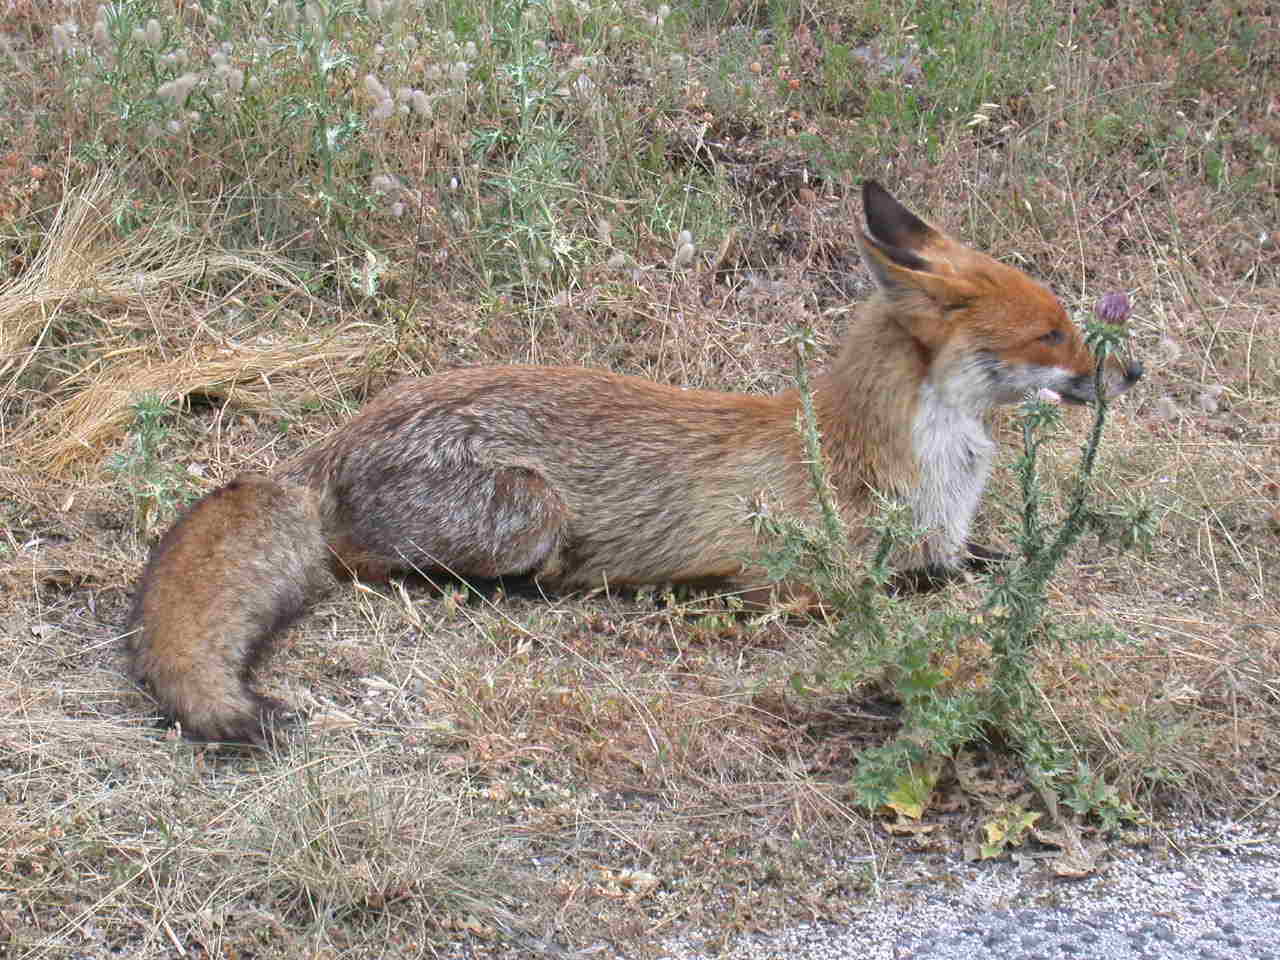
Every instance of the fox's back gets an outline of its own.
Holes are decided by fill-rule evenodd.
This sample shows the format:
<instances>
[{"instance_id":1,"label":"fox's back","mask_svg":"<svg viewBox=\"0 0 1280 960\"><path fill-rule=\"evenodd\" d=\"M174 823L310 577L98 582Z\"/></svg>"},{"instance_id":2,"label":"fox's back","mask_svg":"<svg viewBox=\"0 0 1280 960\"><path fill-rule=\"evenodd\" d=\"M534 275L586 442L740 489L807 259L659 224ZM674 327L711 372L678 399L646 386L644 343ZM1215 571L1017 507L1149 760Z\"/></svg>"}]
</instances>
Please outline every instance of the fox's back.
<instances>
[{"instance_id":1,"label":"fox's back","mask_svg":"<svg viewBox=\"0 0 1280 960\"><path fill-rule=\"evenodd\" d=\"M379 525L405 543L420 524L434 523L438 498L450 498L449 510L481 509L487 489L440 489L470 476L479 483L493 471L527 471L541 478L564 506L566 534L562 569L548 579L565 583L637 583L736 574L754 545L748 514L756 498L792 510L805 510L810 496L791 480L801 455L795 424L777 399L681 389L638 378L579 368L507 366L466 369L393 385L336 434L277 469L276 478L325 491L331 514L377 516Z\"/></svg>"}]
</instances>

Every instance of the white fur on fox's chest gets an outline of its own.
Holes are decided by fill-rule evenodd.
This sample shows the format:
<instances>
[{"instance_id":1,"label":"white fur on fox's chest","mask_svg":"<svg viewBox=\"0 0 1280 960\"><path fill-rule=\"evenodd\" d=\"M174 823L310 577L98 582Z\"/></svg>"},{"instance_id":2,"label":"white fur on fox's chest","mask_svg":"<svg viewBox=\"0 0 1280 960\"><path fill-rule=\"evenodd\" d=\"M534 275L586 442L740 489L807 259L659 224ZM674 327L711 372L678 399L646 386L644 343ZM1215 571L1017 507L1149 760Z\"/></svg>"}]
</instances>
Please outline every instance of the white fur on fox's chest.
<instances>
[{"instance_id":1,"label":"white fur on fox's chest","mask_svg":"<svg viewBox=\"0 0 1280 960\"><path fill-rule=\"evenodd\" d=\"M912 430L912 444L919 466L919 484L911 500L916 524L925 534L923 549L925 563L955 566L962 560L971 523L990 472L995 447L981 413L974 413L974 405L962 402L927 381L922 387Z\"/></svg>"}]
</instances>

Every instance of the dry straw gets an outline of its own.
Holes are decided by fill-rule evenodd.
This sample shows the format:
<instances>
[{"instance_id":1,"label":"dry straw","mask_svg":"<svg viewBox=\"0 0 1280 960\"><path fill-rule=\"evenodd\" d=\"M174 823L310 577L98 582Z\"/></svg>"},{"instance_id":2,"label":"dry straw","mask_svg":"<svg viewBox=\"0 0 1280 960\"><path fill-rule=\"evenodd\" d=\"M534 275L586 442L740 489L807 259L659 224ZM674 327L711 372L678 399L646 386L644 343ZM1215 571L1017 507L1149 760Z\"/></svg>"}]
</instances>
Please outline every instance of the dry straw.
<instances>
[{"instance_id":1,"label":"dry straw","mask_svg":"<svg viewBox=\"0 0 1280 960\"><path fill-rule=\"evenodd\" d=\"M123 189L112 175L99 174L79 189L66 192L35 261L23 275L0 289L0 381L10 383L26 368L65 310L76 305L114 304L123 307L140 304L162 292L181 285L228 273L259 280L300 293L301 285L278 257L259 251L245 253L218 249L208 235L183 229L171 221L151 223L126 234L117 228L116 213L128 204Z\"/></svg>"},{"instance_id":2,"label":"dry straw","mask_svg":"<svg viewBox=\"0 0 1280 960\"><path fill-rule=\"evenodd\" d=\"M371 351L366 334L348 332L329 338L278 346L228 348L209 358L190 357L144 366L127 361L102 373L89 384L46 412L17 442L26 444L32 461L51 473L61 472L85 456L100 456L103 447L121 437L133 420L132 403L145 394L169 403L193 395L220 399L240 409L278 409L278 397L338 395L364 387Z\"/></svg>"},{"instance_id":3,"label":"dry straw","mask_svg":"<svg viewBox=\"0 0 1280 960\"><path fill-rule=\"evenodd\" d=\"M19 379L28 369L40 370L61 323L79 322L106 307L115 320L97 325L91 359L76 371L57 375L51 405L40 410L11 437L29 464L55 473L88 456L97 456L128 429L133 417L131 405L144 394L172 402L192 394L218 398L252 410L276 407L297 394L330 396L364 384L371 350L367 331L352 325L334 335L281 342L231 342L220 337L213 343L201 322L192 323L189 335L171 321L166 332L188 341L175 358L172 341L163 357L160 343L142 346L127 336L136 331L127 318L130 313L173 316L171 309L157 308L177 291L192 290L208 307L208 281L221 275L233 280L221 297L225 303L250 285L267 290L277 305L290 295L307 296L285 261L268 251L232 251L218 247L212 234L171 221L148 224L126 234L117 227L116 213L127 206L125 191L115 178L102 174L67 195L58 208L42 248L25 274L0 289L0 406L18 389Z\"/></svg>"}]
</instances>

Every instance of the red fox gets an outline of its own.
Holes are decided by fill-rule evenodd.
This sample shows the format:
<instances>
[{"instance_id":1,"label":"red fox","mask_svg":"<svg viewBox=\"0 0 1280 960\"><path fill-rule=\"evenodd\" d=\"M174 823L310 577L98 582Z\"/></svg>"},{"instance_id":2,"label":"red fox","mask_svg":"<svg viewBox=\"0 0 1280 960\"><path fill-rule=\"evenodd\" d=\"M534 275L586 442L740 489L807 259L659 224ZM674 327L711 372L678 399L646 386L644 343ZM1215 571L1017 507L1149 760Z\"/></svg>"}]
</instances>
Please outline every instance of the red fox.
<instances>
[{"instance_id":1,"label":"red fox","mask_svg":"<svg viewBox=\"0 0 1280 960\"><path fill-rule=\"evenodd\" d=\"M791 516L814 516L814 496L797 425L798 391L760 396L688 390L594 369L498 366L458 370L392 385L340 430L263 476L242 476L198 502L154 547L135 596L129 643L131 668L187 736L204 740L262 742L281 707L252 690L247 680L274 636L340 576L377 580L398 572L444 571L462 577L528 576L553 589L711 581L741 590L766 588L747 506L760 497ZM1022 272L963 246L910 212L874 181L862 191L867 230L859 235L860 249L880 289L853 320L838 359L813 380L814 401L833 486L856 539L875 491L908 504L925 536L904 567L941 577L995 556L965 542L993 459L987 412L1044 387L1077 404L1095 399L1095 360L1055 296ZM1107 394L1119 394L1139 380L1142 367L1110 357L1104 373Z\"/></svg>"}]
</instances>

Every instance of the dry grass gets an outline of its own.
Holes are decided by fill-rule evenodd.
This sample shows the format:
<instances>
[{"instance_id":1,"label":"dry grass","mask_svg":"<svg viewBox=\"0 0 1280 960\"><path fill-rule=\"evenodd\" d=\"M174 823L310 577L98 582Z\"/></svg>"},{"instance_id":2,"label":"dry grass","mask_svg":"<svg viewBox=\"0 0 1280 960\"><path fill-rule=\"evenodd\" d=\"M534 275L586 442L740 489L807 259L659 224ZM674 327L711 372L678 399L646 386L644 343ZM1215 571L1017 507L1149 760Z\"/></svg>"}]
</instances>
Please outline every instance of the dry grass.
<instances>
[{"instance_id":1,"label":"dry grass","mask_svg":"<svg viewBox=\"0 0 1280 960\"><path fill-rule=\"evenodd\" d=\"M284 396L290 405L360 393L368 386L370 366L385 352L363 327L337 331L317 341L293 339L281 345L232 346L219 350L216 356L186 357L143 367L136 359L123 359L83 379L83 385L69 384L67 398L44 411L38 420L17 436L14 442L29 451L36 464L59 473L78 459L102 456L103 448L118 443L133 422L131 406L140 396L150 396L172 405L194 396L254 412L282 413L277 397Z\"/></svg>"},{"instance_id":2,"label":"dry grass","mask_svg":"<svg viewBox=\"0 0 1280 960\"><path fill-rule=\"evenodd\" d=\"M788 385L784 330L805 321L833 346L868 285L856 257L857 177L875 175L954 233L1041 276L1081 313L1104 291L1125 288L1136 301L1132 345L1149 374L1109 422L1098 489L1108 502L1147 496L1159 521L1149 553L1086 544L1050 586L1054 621L1088 638L1047 650L1039 669L1044 719L1130 801L1156 816L1272 816L1280 788L1280 354L1274 339L1280 265L1276 26L1260 4L1166 4L1059 15L1044 4L692 4L653 24L656 8L586 2L531 10L496 3L420 5L290 26L288 9L216 25L190 7L119 7L163 23L162 45L104 59L90 3L7 6L0 90L0 248L0 954L7 956L458 956L461 946L500 956L611 942L642 955L666 932L694 925L720 944L755 928L830 916L893 890L904 853L958 853L977 834L993 800L1027 789L1014 757L982 755L989 794L944 777L925 819L936 830L893 838L852 799L859 752L897 732L885 704L790 687L831 662L818 626L730 616L713 600L680 596L466 597L455 584L340 590L287 635L261 684L308 715L287 753L244 756L177 742L147 722L152 705L122 674L117 634L145 548L129 521L129 492L104 466L128 441L132 404L144 393L173 404L161 455L199 489L273 463L330 428L389 378L478 362L598 365L684 385L766 392ZM985 539L1007 545L1016 520L1013 421L1001 420L1004 455L979 522ZM1044 466L1051 483L1065 484L1086 421L1074 413ZM415 88L431 105L376 119L368 72L388 90ZM983 588L969 584L912 605L974 612ZM188 70L203 77L192 100L176 105L157 85ZM987 652L976 640L950 668L979 682ZM73 52L54 55L53 26L78 20ZM352 59L320 76L319 38ZM673 270L682 229L694 235L694 260ZM226 36L233 44L224 67L208 58Z\"/></svg>"},{"instance_id":3,"label":"dry grass","mask_svg":"<svg viewBox=\"0 0 1280 960\"><path fill-rule=\"evenodd\" d=\"M132 205L118 175L102 170L81 186L67 190L54 213L43 242L26 270L0 288L0 374L7 388L20 379L45 344L53 340L64 314L105 308L122 312L156 306L157 300L192 284L218 283L227 274L238 278L228 295L233 297L242 285L261 280L284 291L301 292L284 259L262 250L240 253L215 246L208 234L174 219L128 231L120 229L120 215Z\"/></svg>"}]
</instances>

